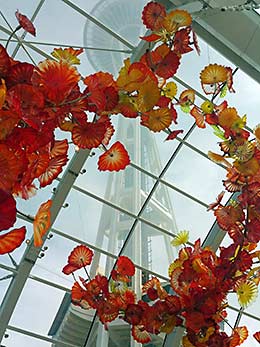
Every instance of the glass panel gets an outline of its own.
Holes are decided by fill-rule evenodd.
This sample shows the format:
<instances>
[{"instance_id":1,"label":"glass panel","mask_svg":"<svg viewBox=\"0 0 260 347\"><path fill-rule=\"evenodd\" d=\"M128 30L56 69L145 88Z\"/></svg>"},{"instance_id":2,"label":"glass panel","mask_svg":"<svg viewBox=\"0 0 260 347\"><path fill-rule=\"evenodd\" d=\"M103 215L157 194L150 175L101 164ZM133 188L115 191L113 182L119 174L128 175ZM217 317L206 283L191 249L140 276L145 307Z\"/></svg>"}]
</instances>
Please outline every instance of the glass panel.
<instances>
[{"instance_id":1,"label":"glass panel","mask_svg":"<svg viewBox=\"0 0 260 347\"><path fill-rule=\"evenodd\" d=\"M168 207L162 209L158 209L157 213L161 213L161 217L154 216L150 211L157 210L156 200L151 199L142 215L143 218L150 221L159 226L169 231L174 230L190 230L190 241L193 242L198 238L204 239L208 232L214 221L214 217L212 213L206 213L206 208L194 201L160 183L157 188L154 194L160 196L162 191L167 192L167 203ZM171 227L167 226L169 220L173 223Z\"/></svg>"},{"instance_id":2,"label":"glass panel","mask_svg":"<svg viewBox=\"0 0 260 347\"><path fill-rule=\"evenodd\" d=\"M2 340L3 347L15 347L20 346L33 347L37 346L38 347L49 347L53 346L52 343L38 339L10 330L7 329L7 333L8 337Z\"/></svg>"},{"instance_id":3,"label":"glass panel","mask_svg":"<svg viewBox=\"0 0 260 347\"><path fill-rule=\"evenodd\" d=\"M61 210L60 214L55 222L54 227L72 236L80 239L115 254L117 254L120 248L119 243L124 240L126 236L126 232L131 226L134 220L132 217L114 209L107 205L103 204L96 200L75 190L72 190L69 195L66 201L69 205L67 208ZM127 202L121 207L128 208Z\"/></svg>"},{"instance_id":4,"label":"glass panel","mask_svg":"<svg viewBox=\"0 0 260 347\"><path fill-rule=\"evenodd\" d=\"M222 179L224 178L225 172L222 168L211 161L192 150L186 147L182 147L182 148L169 168L164 176L166 180L172 183L177 187L195 197L203 202L208 204L215 200L217 195L223 190Z\"/></svg>"},{"instance_id":5,"label":"glass panel","mask_svg":"<svg viewBox=\"0 0 260 347\"><path fill-rule=\"evenodd\" d=\"M13 276L12 272L11 272L4 270L0 267L0 303L2 303L2 301L4 298L6 291L7 290L9 285L11 281L11 277L8 276Z\"/></svg>"},{"instance_id":6,"label":"glass panel","mask_svg":"<svg viewBox=\"0 0 260 347\"><path fill-rule=\"evenodd\" d=\"M148 195L154 184L154 179L130 166L128 166L125 170L113 173L107 172L101 172L97 170L97 156L89 158L85 166L87 173L84 175L79 175L76 182L76 185L81 188L95 194L100 197L133 213L138 213L140 206L142 200Z\"/></svg>"},{"instance_id":7,"label":"glass panel","mask_svg":"<svg viewBox=\"0 0 260 347\"><path fill-rule=\"evenodd\" d=\"M168 266L174 259L177 255L177 251L170 245L171 237L152 227L144 223L138 223L135 228L133 232L125 250L123 253L130 258L137 264L144 268L152 271L168 278ZM148 280L148 273L143 272L142 277L142 281L144 282Z\"/></svg>"},{"instance_id":8,"label":"glass panel","mask_svg":"<svg viewBox=\"0 0 260 347\"><path fill-rule=\"evenodd\" d=\"M54 319L56 313L60 305L64 295L64 292L55 288L48 286L32 280L28 279L17 304L11 319L10 324L21 328L47 336L50 327Z\"/></svg>"}]
</instances>

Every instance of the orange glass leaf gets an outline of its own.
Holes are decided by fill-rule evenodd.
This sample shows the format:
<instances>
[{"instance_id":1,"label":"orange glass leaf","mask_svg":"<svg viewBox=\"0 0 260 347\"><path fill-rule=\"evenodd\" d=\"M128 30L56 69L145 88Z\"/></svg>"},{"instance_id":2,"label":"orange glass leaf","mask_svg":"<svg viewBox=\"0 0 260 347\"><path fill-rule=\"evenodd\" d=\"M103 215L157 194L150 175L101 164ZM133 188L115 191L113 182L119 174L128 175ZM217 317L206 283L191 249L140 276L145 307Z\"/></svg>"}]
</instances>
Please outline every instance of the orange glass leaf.
<instances>
[{"instance_id":1,"label":"orange glass leaf","mask_svg":"<svg viewBox=\"0 0 260 347\"><path fill-rule=\"evenodd\" d=\"M244 214L242 208L238 206L236 208L230 205L228 206L218 206L216 210L215 208L214 214L220 227L224 230L228 230L236 225L237 222L242 222L244 218Z\"/></svg>"},{"instance_id":2,"label":"orange glass leaf","mask_svg":"<svg viewBox=\"0 0 260 347\"><path fill-rule=\"evenodd\" d=\"M129 92L131 92L139 88L141 84L146 78L150 73L148 68L145 64L140 62L130 63L130 59L126 59L124 62L124 66L120 69L118 78L116 82L118 87Z\"/></svg>"},{"instance_id":3,"label":"orange glass leaf","mask_svg":"<svg viewBox=\"0 0 260 347\"><path fill-rule=\"evenodd\" d=\"M232 335L232 339L229 346L231 347L235 347L240 345L247 339L248 335L248 331L246 327L247 326L241 326L243 327L238 327L234 328ZM234 338L234 342L233 340Z\"/></svg>"},{"instance_id":4,"label":"orange glass leaf","mask_svg":"<svg viewBox=\"0 0 260 347\"><path fill-rule=\"evenodd\" d=\"M22 14L17 10L15 13L15 14L20 26L26 31L31 34L31 35L36 36L36 30L32 22L28 18L28 17Z\"/></svg>"},{"instance_id":5,"label":"orange glass leaf","mask_svg":"<svg viewBox=\"0 0 260 347\"><path fill-rule=\"evenodd\" d=\"M6 97L7 87L6 89L5 80L3 79L1 79L0 84L0 110L4 104Z\"/></svg>"},{"instance_id":6,"label":"orange glass leaf","mask_svg":"<svg viewBox=\"0 0 260 347\"><path fill-rule=\"evenodd\" d=\"M253 334L253 336L259 344L260 342L260 331L256 332Z\"/></svg>"},{"instance_id":7,"label":"orange glass leaf","mask_svg":"<svg viewBox=\"0 0 260 347\"><path fill-rule=\"evenodd\" d=\"M7 136L11 133L14 128L18 123L19 119L17 114L15 114L8 110L0 110L0 141L5 140Z\"/></svg>"},{"instance_id":8,"label":"orange glass leaf","mask_svg":"<svg viewBox=\"0 0 260 347\"><path fill-rule=\"evenodd\" d=\"M130 164L130 159L128 153L123 145L118 141L112 145L110 149L100 156L98 162L98 169L101 171L116 171L123 170L126 166Z\"/></svg>"},{"instance_id":9,"label":"orange glass leaf","mask_svg":"<svg viewBox=\"0 0 260 347\"><path fill-rule=\"evenodd\" d=\"M245 176L252 176L256 174L260 168L260 166L258 160L254 157L249 160L245 162L243 162L235 161L233 164L236 169L242 174Z\"/></svg>"},{"instance_id":10,"label":"orange glass leaf","mask_svg":"<svg viewBox=\"0 0 260 347\"><path fill-rule=\"evenodd\" d=\"M221 164L225 166L226 167L231 167L231 165L223 156L218 154L211 151L208 151L208 155L209 159L210 159L214 162L218 164Z\"/></svg>"},{"instance_id":11,"label":"orange glass leaf","mask_svg":"<svg viewBox=\"0 0 260 347\"><path fill-rule=\"evenodd\" d=\"M161 28L162 27L162 23L166 15L166 11L164 6L163 5L156 2L150 1L144 8L142 14L142 19L145 26L149 29L153 30L157 30Z\"/></svg>"},{"instance_id":12,"label":"orange glass leaf","mask_svg":"<svg viewBox=\"0 0 260 347\"><path fill-rule=\"evenodd\" d=\"M196 125L200 128L204 128L206 127L205 123L205 119L204 114L198 107L194 106L190 112L191 116L193 116L195 119Z\"/></svg>"},{"instance_id":13,"label":"orange glass leaf","mask_svg":"<svg viewBox=\"0 0 260 347\"><path fill-rule=\"evenodd\" d=\"M21 166L22 164L10 149L3 143L1 144L0 145L0 189L10 191L17 180L18 175L20 174Z\"/></svg>"},{"instance_id":14,"label":"orange glass leaf","mask_svg":"<svg viewBox=\"0 0 260 347\"><path fill-rule=\"evenodd\" d=\"M57 140L55 141L53 146L51 150L51 157L53 158L57 156L63 155L67 155L68 149L69 147L67 138L63 140Z\"/></svg>"},{"instance_id":15,"label":"orange glass leaf","mask_svg":"<svg viewBox=\"0 0 260 347\"><path fill-rule=\"evenodd\" d=\"M33 222L34 238L34 245L35 247L39 247L41 246L43 242L42 238L46 232L47 232L50 227L51 223L51 214L50 209L52 205L52 200L48 200L48 201L42 204L41 205L35 217Z\"/></svg>"},{"instance_id":16,"label":"orange glass leaf","mask_svg":"<svg viewBox=\"0 0 260 347\"><path fill-rule=\"evenodd\" d=\"M72 134L72 140L75 145L76 145L80 148L86 149L86 148L90 149L98 147L102 142L105 136L106 131L106 127L105 123L93 123L87 122L83 125L77 125L73 127Z\"/></svg>"},{"instance_id":17,"label":"orange glass leaf","mask_svg":"<svg viewBox=\"0 0 260 347\"><path fill-rule=\"evenodd\" d=\"M172 119L170 111L168 108L161 108L163 109L152 110L142 115L141 118L142 119L141 124L147 127L151 130L155 132L158 132L167 128L171 125L172 121Z\"/></svg>"},{"instance_id":18,"label":"orange glass leaf","mask_svg":"<svg viewBox=\"0 0 260 347\"><path fill-rule=\"evenodd\" d=\"M0 252L1 256L3 254L10 253L21 245L25 238L26 230L26 229L23 225L23 227L16 229L14 229L7 233L3 235L0 235Z\"/></svg>"},{"instance_id":19,"label":"orange glass leaf","mask_svg":"<svg viewBox=\"0 0 260 347\"><path fill-rule=\"evenodd\" d=\"M62 61L61 62L46 60L38 64L38 68L35 68L32 77L32 83L36 86L41 90L48 100L56 104L62 103L70 93L80 80L80 76L75 67L72 66Z\"/></svg>"},{"instance_id":20,"label":"orange glass leaf","mask_svg":"<svg viewBox=\"0 0 260 347\"><path fill-rule=\"evenodd\" d=\"M226 128L231 128L234 124L234 123L238 121L240 117L239 116L236 109L233 107L227 107L219 113L218 122L221 127Z\"/></svg>"},{"instance_id":21,"label":"orange glass leaf","mask_svg":"<svg viewBox=\"0 0 260 347\"><path fill-rule=\"evenodd\" d=\"M140 37L141 39L146 41L149 42L154 42L160 40L161 36L153 33L153 34L148 35L146 36L142 36Z\"/></svg>"},{"instance_id":22,"label":"orange glass leaf","mask_svg":"<svg viewBox=\"0 0 260 347\"><path fill-rule=\"evenodd\" d=\"M163 25L166 30L171 33L175 32L177 30L181 27L188 26L190 26L192 22L192 18L190 14L187 11L183 10L176 9L168 13L164 20Z\"/></svg>"},{"instance_id":23,"label":"orange glass leaf","mask_svg":"<svg viewBox=\"0 0 260 347\"><path fill-rule=\"evenodd\" d=\"M201 72L200 75L201 83L204 84L212 84L221 82L225 82L227 79L227 71L225 67L217 64L210 64L204 68Z\"/></svg>"},{"instance_id":24,"label":"orange glass leaf","mask_svg":"<svg viewBox=\"0 0 260 347\"><path fill-rule=\"evenodd\" d=\"M65 49L59 48L55 48L53 52L51 54L53 57L70 65L76 64L80 64L80 60L78 57L78 55L82 53L84 51L83 48L79 49L74 49L71 47L67 48L63 48Z\"/></svg>"},{"instance_id":25,"label":"orange glass leaf","mask_svg":"<svg viewBox=\"0 0 260 347\"><path fill-rule=\"evenodd\" d=\"M94 254L92 250L86 246L82 245L78 245L80 246L77 246L73 249L68 258L68 264L69 264L78 268L76 269L79 269L90 264L91 264L92 259Z\"/></svg>"},{"instance_id":26,"label":"orange glass leaf","mask_svg":"<svg viewBox=\"0 0 260 347\"><path fill-rule=\"evenodd\" d=\"M181 93L179 98L179 102L181 105L185 103L193 104L195 100L195 91L191 89L186 89L188 90L185 90Z\"/></svg>"},{"instance_id":27,"label":"orange glass leaf","mask_svg":"<svg viewBox=\"0 0 260 347\"><path fill-rule=\"evenodd\" d=\"M140 112L145 112L151 110L156 104L160 97L160 91L156 82L150 80L145 83L144 84L143 82L138 91L138 96L132 98L132 101L136 107L136 109Z\"/></svg>"},{"instance_id":28,"label":"orange glass leaf","mask_svg":"<svg viewBox=\"0 0 260 347\"><path fill-rule=\"evenodd\" d=\"M75 282L72 288L71 293L71 298L73 302L80 302L83 298L86 292L87 291L83 289L78 282Z\"/></svg>"},{"instance_id":29,"label":"orange glass leaf","mask_svg":"<svg viewBox=\"0 0 260 347\"><path fill-rule=\"evenodd\" d=\"M116 90L116 83L113 78L113 75L109 73L105 72L97 72L97 73L87 76L84 80L84 84L86 84L91 92L95 91L96 89L101 90L108 87L114 87Z\"/></svg>"}]
</instances>

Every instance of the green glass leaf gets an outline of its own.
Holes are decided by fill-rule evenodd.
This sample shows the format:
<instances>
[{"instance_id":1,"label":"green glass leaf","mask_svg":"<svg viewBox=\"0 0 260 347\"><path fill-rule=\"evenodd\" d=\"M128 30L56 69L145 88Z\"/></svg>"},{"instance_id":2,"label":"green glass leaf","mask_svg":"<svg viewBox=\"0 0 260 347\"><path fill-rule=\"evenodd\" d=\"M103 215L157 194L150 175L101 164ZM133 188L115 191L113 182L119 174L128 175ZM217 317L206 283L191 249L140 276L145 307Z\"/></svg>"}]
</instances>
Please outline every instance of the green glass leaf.
<instances>
[{"instance_id":1,"label":"green glass leaf","mask_svg":"<svg viewBox=\"0 0 260 347\"><path fill-rule=\"evenodd\" d=\"M226 84L221 90L220 95L221 98L224 98L226 96L228 88Z\"/></svg>"},{"instance_id":2,"label":"green glass leaf","mask_svg":"<svg viewBox=\"0 0 260 347\"><path fill-rule=\"evenodd\" d=\"M189 113L190 111L190 105L181 105L181 110L185 113Z\"/></svg>"},{"instance_id":3,"label":"green glass leaf","mask_svg":"<svg viewBox=\"0 0 260 347\"><path fill-rule=\"evenodd\" d=\"M211 127L212 127L214 131L213 134L220 138L220 139L225 140L226 140L225 136L224 135L224 131L220 129L217 125L211 125Z\"/></svg>"}]
</instances>

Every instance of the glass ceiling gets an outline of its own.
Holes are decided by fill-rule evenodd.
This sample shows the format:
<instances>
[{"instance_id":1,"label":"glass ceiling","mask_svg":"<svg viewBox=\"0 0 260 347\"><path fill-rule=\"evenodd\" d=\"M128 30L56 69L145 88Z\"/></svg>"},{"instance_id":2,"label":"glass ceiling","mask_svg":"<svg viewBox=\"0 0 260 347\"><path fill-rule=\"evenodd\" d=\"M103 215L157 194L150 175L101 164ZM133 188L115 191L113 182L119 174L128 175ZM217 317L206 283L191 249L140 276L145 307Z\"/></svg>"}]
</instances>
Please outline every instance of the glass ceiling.
<instances>
[{"instance_id":1,"label":"glass ceiling","mask_svg":"<svg viewBox=\"0 0 260 347\"><path fill-rule=\"evenodd\" d=\"M68 307L63 296L69 292L74 280L61 272L71 250L78 244L86 244L95 251L95 261L90 271L93 275L98 271L108 274L112 268L117 256L123 254L130 256L139 270L136 275L146 279L151 275L155 275L164 282L168 281L167 272L169 263L176 255L176 251L169 244L177 230L190 230L191 243L198 238L205 239L214 222L213 214L205 211L207 207L223 189L222 182L226 172L207 158L207 151L216 149L217 145L210 129L199 129L194 126L192 117L180 112L178 126L185 131L176 141L164 142L165 134L160 133L153 136L148 129L139 127L135 120L119 117L112 119L118 130L115 138L122 140L131 156L132 163L126 170L116 173L99 172L96 167L100 150L76 152L72 144L69 153L70 160L62 176L50 186L38 192L36 196L28 201L19 201L17 210L21 211L16 226L26 225L28 241L32 235L30 216L34 216L40 204L53 196L55 208L51 233L44 245L43 250L37 253L29 241L12 253L13 261L6 255L0 257L0 299L2 303L0 323L6 325L6 336L1 345L10 347L23 346L94 346L95 333L98 332L96 346L105 346L107 337L96 323L91 324L95 314L91 312L82 318L83 314L79 309ZM37 63L49 56L54 47L85 47L85 53L81 55L80 73L85 76L99 70L108 71L115 74L125 58L136 52L140 37L145 32L140 19L145 0L124 1L120 0L42 0L38 1L14 0L8 1L0 0L2 15L0 19L0 41L4 46L11 31L17 24L14 14L17 8L33 20L37 31L36 39L24 34L13 38L8 48L14 59ZM196 90L200 98L199 72L209 63L218 63L235 68L234 64L210 47L210 43L199 41L202 53L199 58L194 52L185 56L177 75L177 83L180 92L187 85ZM249 128L259 123L260 85L239 69L235 77L235 93L228 97L229 103L237 108L240 114L247 113ZM257 301L239 316L242 324L246 324L250 332L260 329L260 297ZM111 326L109 346L129 345L128 326ZM231 325L236 321L240 307L234 297L230 297L229 318ZM67 326L60 308L69 309L72 321ZM151 346L168 346L163 336L158 336ZM249 338L242 347L255 347L258 343ZM214 225L210 233L218 239L219 229ZM11 278L18 278L18 286L11 286ZM86 345L86 332L90 329L89 340ZM35 265L30 267L25 264L28 259ZM140 346L134 342L130 346ZM224 237L223 245L228 241ZM86 322L81 328L82 320Z\"/></svg>"}]
</instances>

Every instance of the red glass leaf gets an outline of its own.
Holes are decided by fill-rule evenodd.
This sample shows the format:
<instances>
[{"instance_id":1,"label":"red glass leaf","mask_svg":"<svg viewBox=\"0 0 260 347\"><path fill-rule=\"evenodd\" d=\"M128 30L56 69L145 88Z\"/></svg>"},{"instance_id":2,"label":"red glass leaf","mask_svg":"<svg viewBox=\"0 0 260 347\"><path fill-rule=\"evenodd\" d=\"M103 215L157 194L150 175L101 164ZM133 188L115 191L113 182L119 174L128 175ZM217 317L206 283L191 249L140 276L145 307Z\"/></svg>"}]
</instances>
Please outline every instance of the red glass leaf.
<instances>
[{"instance_id":1,"label":"red glass leaf","mask_svg":"<svg viewBox=\"0 0 260 347\"><path fill-rule=\"evenodd\" d=\"M253 334L253 336L259 344L260 342L260 331L256 332Z\"/></svg>"},{"instance_id":2,"label":"red glass leaf","mask_svg":"<svg viewBox=\"0 0 260 347\"><path fill-rule=\"evenodd\" d=\"M102 142L105 136L106 130L106 125L103 123L94 123L86 122L85 124L81 126L77 125L73 128L72 133L72 139L73 143L79 147L84 149L86 148L90 149L98 147Z\"/></svg>"},{"instance_id":3,"label":"red glass leaf","mask_svg":"<svg viewBox=\"0 0 260 347\"><path fill-rule=\"evenodd\" d=\"M77 266L70 265L72 264L67 264L67 266L66 264L62 270L63 273L67 275L69 275L75 271L79 269L78 268Z\"/></svg>"},{"instance_id":4,"label":"red glass leaf","mask_svg":"<svg viewBox=\"0 0 260 347\"><path fill-rule=\"evenodd\" d=\"M68 264L69 264L78 268L79 269L90 264L92 260L94 254L93 251L86 246L82 245L78 245L80 246L76 246L70 254L68 258Z\"/></svg>"},{"instance_id":5,"label":"red glass leaf","mask_svg":"<svg viewBox=\"0 0 260 347\"><path fill-rule=\"evenodd\" d=\"M247 224L247 232L246 236L249 241L254 243L258 243L260 240L260 221L256 218L252 220Z\"/></svg>"},{"instance_id":6,"label":"red glass leaf","mask_svg":"<svg viewBox=\"0 0 260 347\"><path fill-rule=\"evenodd\" d=\"M119 96L117 90L112 86L105 88L103 92L105 97L105 109L106 111L110 111L114 109L118 103L119 99Z\"/></svg>"},{"instance_id":7,"label":"red glass leaf","mask_svg":"<svg viewBox=\"0 0 260 347\"><path fill-rule=\"evenodd\" d=\"M166 11L164 6L163 5L156 2L150 1L144 8L142 14L142 19L144 24L148 29L155 30L160 29L162 25L163 20L166 15Z\"/></svg>"},{"instance_id":8,"label":"red glass leaf","mask_svg":"<svg viewBox=\"0 0 260 347\"><path fill-rule=\"evenodd\" d=\"M191 29L190 27L186 27L188 28L184 28L176 32L174 39L174 51L178 54L184 54L192 51L193 49L189 46L190 44L190 40L189 36Z\"/></svg>"},{"instance_id":9,"label":"red glass leaf","mask_svg":"<svg viewBox=\"0 0 260 347\"><path fill-rule=\"evenodd\" d=\"M165 141L170 140L176 139L175 138L179 135L177 134L183 133L183 130L174 130L176 131L172 131L165 140Z\"/></svg>"},{"instance_id":10,"label":"red glass leaf","mask_svg":"<svg viewBox=\"0 0 260 347\"><path fill-rule=\"evenodd\" d=\"M6 76L8 71L9 71L10 63L10 59L8 54L6 50L2 44L0 44L0 78Z\"/></svg>"},{"instance_id":11,"label":"red glass leaf","mask_svg":"<svg viewBox=\"0 0 260 347\"><path fill-rule=\"evenodd\" d=\"M34 36L36 36L36 30L32 22L28 18L28 17L22 14L17 10L15 13L15 14L20 26L26 31L33 35Z\"/></svg>"},{"instance_id":12,"label":"red glass leaf","mask_svg":"<svg viewBox=\"0 0 260 347\"><path fill-rule=\"evenodd\" d=\"M26 229L23 225L23 227L16 229L14 229L7 233L3 235L0 235L0 252L1 256L3 254L10 253L21 245L25 238L26 230Z\"/></svg>"},{"instance_id":13,"label":"red glass leaf","mask_svg":"<svg viewBox=\"0 0 260 347\"><path fill-rule=\"evenodd\" d=\"M180 64L180 59L178 55L175 52L171 51L160 61L161 62L157 65L156 66L155 71L157 75L166 79L167 79L173 76L177 71Z\"/></svg>"},{"instance_id":14,"label":"red glass leaf","mask_svg":"<svg viewBox=\"0 0 260 347\"><path fill-rule=\"evenodd\" d=\"M117 261L117 272L121 275L133 276L135 273L135 267L133 263L128 257L124 256L120 256Z\"/></svg>"},{"instance_id":15,"label":"red glass leaf","mask_svg":"<svg viewBox=\"0 0 260 347\"><path fill-rule=\"evenodd\" d=\"M16 220L16 202L12 195L12 194L1 189L0 190L0 231L9 229L9 228L13 226Z\"/></svg>"},{"instance_id":16,"label":"red glass leaf","mask_svg":"<svg viewBox=\"0 0 260 347\"><path fill-rule=\"evenodd\" d=\"M57 140L55 141L53 146L51 150L51 157L53 158L62 155L62 156L67 155L68 149L69 147L67 138L63 140Z\"/></svg>"},{"instance_id":17,"label":"red glass leaf","mask_svg":"<svg viewBox=\"0 0 260 347\"><path fill-rule=\"evenodd\" d=\"M123 145L118 141L112 145L110 149L100 156L98 162L98 169L101 171L116 171L123 170L126 166L130 164L130 159L128 153Z\"/></svg>"},{"instance_id":18,"label":"red glass leaf","mask_svg":"<svg viewBox=\"0 0 260 347\"><path fill-rule=\"evenodd\" d=\"M34 243L35 247L39 247L43 244L42 238L44 235L48 230L51 224L51 216L50 209L52 204L52 200L48 200L48 201L42 204L41 205L36 215L33 223L34 237Z\"/></svg>"},{"instance_id":19,"label":"red glass leaf","mask_svg":"<svg viewBox=\"0 0 260 347\"><path fill-rule=\"evenodd\" d=\"M62 167L67 164L68 159L67 155L60 155L53 157L49 162L49 164L45 172L41 174L38 178L40 185L41 188L51 184L56 177L57 179L58 175L62 172Z\"/></svg>"},{"instance_id":20,"label":"red glass leaf","mask_svg":"<svg viewBox=\"0 0 260 347\"><path fill-rule=\"evenodd\" d=\"M150 335L149 334L142 325L134 325L131 330L132 335L135 341L140 342L138 343L144 344L148 343L152 340Z\"/></svg>"},{"instance_id":21,"label":"red glass leaf","mask_svg":"<svg viewBox=\"0 0 260 347\"><path fill-rule=\"evenodd\" d=\"M8 75L6 79L6 83L9 88L17 84L31 84L31 80L34 68L34 65L30 64L26 62L17 62L15 65L11 66L11 67L8 72Z\"/></svg>"},{"instance_id":22,"label":"red glass leaf","mask_svg":"<svg viewBox=\"0 0 260 347\"><path fill-rule=\"evenodd\" d=\"M231 206L218 206L218 207L214 212L214 214L220 227L224 230L228 230L236 225L237 222L242 222L244 219L244 214L242 209L240 206L234 207L230 205Z\"/></svg>"},{"instance_id":23,"label":"red glass leaf","mask_svg":"<svg viewBox=\"0 0 260 347\"><path fill-rule=\"evenodd\" d=\"M61 61L59 62L50 60L46 60L38 64L38 68L35 68L32 76L32 84L39 88L48 100L56 104L59 104L63 102L80 80L80 76L75 67Z\"/></svg>"}]
</instances>

